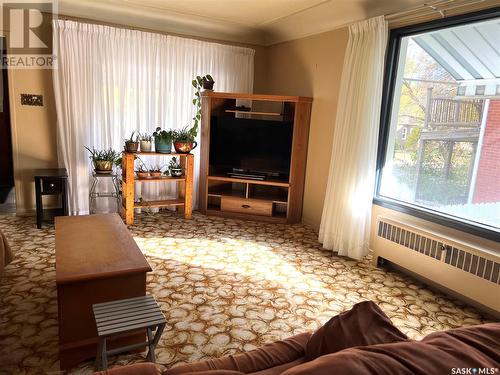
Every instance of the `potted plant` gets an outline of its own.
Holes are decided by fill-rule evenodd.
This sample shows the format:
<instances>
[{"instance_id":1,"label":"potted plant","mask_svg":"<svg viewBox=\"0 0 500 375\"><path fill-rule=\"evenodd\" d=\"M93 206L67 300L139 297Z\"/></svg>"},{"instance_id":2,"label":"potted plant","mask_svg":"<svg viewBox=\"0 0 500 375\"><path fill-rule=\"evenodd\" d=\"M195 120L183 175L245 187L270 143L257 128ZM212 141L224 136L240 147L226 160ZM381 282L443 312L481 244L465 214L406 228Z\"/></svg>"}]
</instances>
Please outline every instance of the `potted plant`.
<instances>
[{"instance_id":1,"label":"potted plant","mask_svg":"<svg viewBox=\"0 0 500 375\"><path fill-rule=\"evenodd\" d=\"M186 127L180 130L174 132L174 147L177 153L188 153L198 145L195 139L198 133L198 129L201 119L201 109L202 105L201 100L201 92L202 88L207 87L213 88L214 81L211 75L208 74L202 77L198 75L192 82L193 87L196 89L195 96L192 101L196 109L196 113L193 119L193 126L189 129Z\"/></svg>"},{"instance_id":2,"label":"potted plant","mask_svg":"<svg viewBox=\"0 0 500 375\"><path fill-rule=\"evenodd\" d=\"M149 178L150 174L148 169L141 165L136 171L137 176L140 180L141 179Z\"/></svg>"},{"instance_id":3,"label":"potted plant","mask_svg":"<svg viewBox=\"0 0 500 375\"><path fill-rule=\"evenodd\" d=\"M94 147L91 149L85 146L84 146L90 153L90 157L89 157L93 164L96 173L111 173L115 162L119 159L119 155L117 152L110 148L106 150L96 150Z\"/></svg>"},{"instance_id":4,"label":"potted plant","mask_svg":"<svg viewBox=\"0 0 500 375\"><path fill-rule=\"evenodd\" d=\"M186 127L180 130L174 132L174 147L177 153L187 154L194 149L197 145L195 138L197 134L197 130L194 125L190 130Z\"/></svg>"},{"instance_id":5,"label":"potted plant","mask_svg":"<svg viewBox=\"0 0 500 375\"><path fill-rule=\"evenodd\" d=\"M150 174L149 170L144 163L140 158L136 158L138 159L140 164L138 168L136 170L136 174L139 179L144 179L149 178Z\"/></svg>"},{"instance_id":6,"label":"potted plant","mask_svg":"<svg viewBox=\"0 0 500 375\"><path fill-rule=\"evenodd\" d=\"M182 175L182 168L177 158L173 156L169 163L168 168L168 170L164 173L167 174L168 174L173 177L181 177Z\"/></svg>"},{"instance_id":7,"label":"potted plant","mask_svg":"<svg viewBox=\"0 0 500 375\"><path fill-rule=\"evenodd\" d=\"M162 170L162 167L158 165L154 165L156 166L151 166L149 169L149 173L151 177L155 177L156 178L161 177L162 173L161 168Z\"/></svg>"},{"instance_id":8,"label":"potted plant","mask_svg":"<svg viewBox=\"0 0 500 375\"><path fill-rule=\"evenodd\" d=\"M215 81L213 79L211 75L208 74L202 77L202 85L204 90L212 91L214 86Z\"/></svg>"},{"instance_id":9,"label":"potted plant","mask_svg":"<svg viewBox=\"0 0 500 375\"><path fill-rule=\"evenodd\" d=\"M125 140L125 151L131 153L135 153L138 151L139 143L139 135L136 135L136 131L134 130L131 134L130 138Z\"/></svg>"},{"instance_id":10,"label":"potted plant","mask_svg":"<svg viewBox=\"0 0 500 375\"><path fill-rule=\"evenodd\" d=\"M171 149L173 138L173 131L171 130L163 130L162 131L160 127L157 127L155 133L154 131L153 135L155 139L155 148L156 152L161 153L171 153Z\"/></svg>"},{"instance_id":11,"label":"potted plant","mask_svg":"<svg viewBox=\"0 0 500 375\"><path fill-rule=\"evenodd\" d=\"M145 134L140 135L140 151L143 152L151 152L152 150L152 141L153 137L152 136L147 134L148 133L143 133Z\"/></svg>"}]
</instances>

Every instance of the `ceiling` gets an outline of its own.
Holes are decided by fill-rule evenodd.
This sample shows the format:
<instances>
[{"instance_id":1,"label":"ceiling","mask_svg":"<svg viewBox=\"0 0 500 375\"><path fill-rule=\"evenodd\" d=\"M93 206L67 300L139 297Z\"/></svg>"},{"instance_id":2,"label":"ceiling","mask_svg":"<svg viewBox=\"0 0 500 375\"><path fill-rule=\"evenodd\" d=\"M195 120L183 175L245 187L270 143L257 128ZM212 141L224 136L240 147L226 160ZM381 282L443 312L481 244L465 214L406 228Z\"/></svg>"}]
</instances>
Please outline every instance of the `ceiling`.
<instances>
[{"instance_id":1,"label":"ceiling","mask_svg":"<svg viewBox=\"0 0 500 375\"><path fill-rule=\"evenodd\" d=\"M379 15L388 14L424 4L426 0L59 0L59 13L63 15L86 18L107 22L127 25L161 31L236 42L263 45L269 45L334 29L356 21Z\"/></svg>"}]
</instances>

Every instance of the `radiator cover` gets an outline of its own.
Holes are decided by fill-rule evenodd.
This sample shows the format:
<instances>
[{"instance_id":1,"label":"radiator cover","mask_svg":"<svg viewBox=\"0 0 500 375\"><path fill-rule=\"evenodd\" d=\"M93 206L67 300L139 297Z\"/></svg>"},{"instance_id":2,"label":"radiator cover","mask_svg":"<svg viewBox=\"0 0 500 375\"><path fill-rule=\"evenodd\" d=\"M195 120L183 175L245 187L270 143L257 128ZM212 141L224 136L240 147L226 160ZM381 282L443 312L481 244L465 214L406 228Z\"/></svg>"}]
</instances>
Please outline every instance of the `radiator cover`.
<instances>
[{"instance_id":1,"label":"radiator cover","mask_svg":"<svg viewBox=\"0 0 500 375\"><path fill-rule=\"evenodd\" d=\"M432 233L424 228L409 223L404 220L383 216L377 216L377 231L374 243L374 260L377 264L380 257L388 260L451 290L456 292L488 308L500 313L500 256L494 252L472 247L463 243L447 234Z\"/></svg>"}]
</instances>

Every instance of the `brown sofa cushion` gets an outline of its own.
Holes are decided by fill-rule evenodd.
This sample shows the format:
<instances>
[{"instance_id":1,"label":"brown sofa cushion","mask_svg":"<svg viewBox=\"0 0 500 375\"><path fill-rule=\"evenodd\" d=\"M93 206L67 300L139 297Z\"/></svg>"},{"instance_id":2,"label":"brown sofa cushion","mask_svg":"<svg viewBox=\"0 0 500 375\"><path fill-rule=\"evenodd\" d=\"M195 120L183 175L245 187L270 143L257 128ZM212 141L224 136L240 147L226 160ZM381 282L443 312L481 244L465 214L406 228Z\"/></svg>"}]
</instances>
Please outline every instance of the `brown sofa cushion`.
<instances>
[{"instance_id":1,"label":"brown sofa cushion","mask_svg":"<svg viewBox=\"0 0 500 375\"><path fill-rule=\"evenodd\" d=\"M462 328L432 334L419 342L409 341L352 348L320 357L314 360L285 371L282 375L304 375L308 374L323 375L412 375L451 374L453 368L498 368L500 364L500 323L493 323L474 327Z\"/></svg>"},{"instance_id":2,"label":"brown sofa cushion","mask_svg":"<svg viewBox=\"0 0 500 375\"><path fill-rule=\"evenodd\" d=\"M366 301L354 305L352 309L336 316L332 318L314 333L306 345L305 356L307 361L315 359L323 355L334 353L341 350L352 347L388 343L408 340L407 336L396 328L380 308L373 301Z\"/></svg>"},{"instance_id":3,"label":"brown sofa cushion","mask_svg":"<svg viewBox=\"0 0 500 375\"><path fill-rule=\"evenodd\" d=\"M186 373L183 375L245 375L245 374L239 371L227 370L210 370L206 371L199 371Z\"/></svg>"},{"instance_id":4,"label":"brown sofa cushion","mask_svg":"<svg viewBox=\"0 0 500 375\"><path fill-rule=\"evenodd\" d=\"M297 359L297 360L280 365L255 372L250 373L249 375L279 375L283 373L285 371L291 368L299 365L304 363L305 361L305 357L301 357Z\"/></svg>"},{"instance_id":5,"label":"brown sofa cushion","mask_svg":"<svg viewBox=\"0 0 500 375\"><path fill-rule=\"evenodd\" d=\"M225 370L240 371L247 374L282 365L296 360L304 355L304 348L311 335L309 331L280 341L265 345L262 347L245 353L223 357L218 359L210 359L198 362L176 366L164 372L164 375L175 375L193 373L212 370Z\"/></svg>"}]
</instances>

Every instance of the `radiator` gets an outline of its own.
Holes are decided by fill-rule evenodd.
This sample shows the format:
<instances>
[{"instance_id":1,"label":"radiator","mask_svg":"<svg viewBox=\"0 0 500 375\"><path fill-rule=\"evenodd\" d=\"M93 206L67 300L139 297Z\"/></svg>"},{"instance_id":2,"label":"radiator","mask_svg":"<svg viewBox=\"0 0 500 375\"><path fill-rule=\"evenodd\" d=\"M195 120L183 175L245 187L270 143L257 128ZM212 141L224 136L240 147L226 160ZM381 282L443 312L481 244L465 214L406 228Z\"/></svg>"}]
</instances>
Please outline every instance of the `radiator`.
<instances>
[{"instance_id":1,"label":"radiator","mask_svg":"<svg viewBox=\"0 0 500 375\"><path fill-rule=\"evenodd\" d=\"M424 227L410 223L404 219L397 219L384 216L377 216L377 230L373 248L375 264L379 264L380 258L385 259L450 290L459 294L488 308L500 313L500 255L493 250L477 247L446 234L428 230Z\"/></svg>"}]
</instances>

